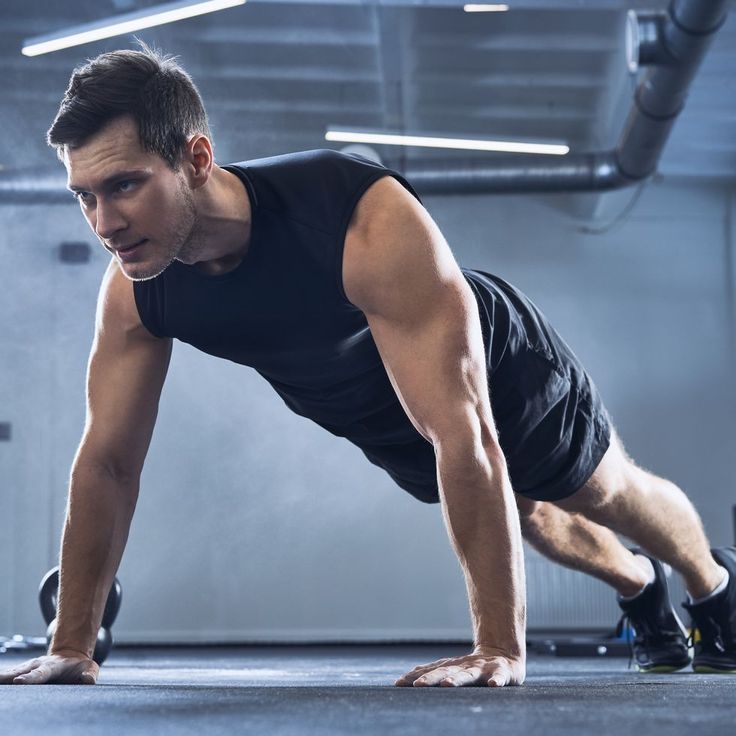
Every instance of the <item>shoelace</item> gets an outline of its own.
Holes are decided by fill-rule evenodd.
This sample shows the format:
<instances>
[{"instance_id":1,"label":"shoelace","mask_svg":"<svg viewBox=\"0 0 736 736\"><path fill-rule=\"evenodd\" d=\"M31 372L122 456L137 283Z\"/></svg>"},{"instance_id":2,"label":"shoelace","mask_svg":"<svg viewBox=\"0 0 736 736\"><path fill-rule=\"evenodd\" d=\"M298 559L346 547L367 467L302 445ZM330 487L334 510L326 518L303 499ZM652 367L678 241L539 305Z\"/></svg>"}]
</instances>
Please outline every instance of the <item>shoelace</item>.
<instances>
[{"instance_id":1,"label":"shoelace","mask_svg":"<svg viewBox=\"0 0 736 736\"><path fill-rule=\"evenodd\" d=\"M681 632L677 631L670 631L653 625L644 617L634 619L629 612L624 612L618 622L615 633L616 637L620 638L625 628L626 632L626 640L628 647L629 657L627 669L630 669L634 658L631 634L632 628L637 632L633 642L642 644L648 654L648 644L653 645L662 644L681 636Z\"/></svg>"},{"instance_id":2,"label":"shoelace","mask_svg":"<svg viewBox=\"0 0 736 736\"><path fill-rule=\"evenodd\" d=\"M633 649L631 637L631 619L628 613L624 613L619 620L616 627L615 634L617 638L620 638L626 626L626 640L628 647L629 657L627 667L627 669L630 669L633 661Z\"/></svg>"},{"instance_id":3,"label":"shoelace","mask_svg":"<svg viewBox=\"0 0 736 736\"><path fill-rule=\"evenodd\" d=\"M704 641L708 644L712 643L716 650L722 654L730 650L736 650L736 642L730 642L730 646L726 646L724 642L721 626L711 615L701 616L697 622L697 626L693 628L688 640L688 646L694 646L694 637L696 629L700 631L700 635L701 645Z\"/></svg>"}]
</instances>

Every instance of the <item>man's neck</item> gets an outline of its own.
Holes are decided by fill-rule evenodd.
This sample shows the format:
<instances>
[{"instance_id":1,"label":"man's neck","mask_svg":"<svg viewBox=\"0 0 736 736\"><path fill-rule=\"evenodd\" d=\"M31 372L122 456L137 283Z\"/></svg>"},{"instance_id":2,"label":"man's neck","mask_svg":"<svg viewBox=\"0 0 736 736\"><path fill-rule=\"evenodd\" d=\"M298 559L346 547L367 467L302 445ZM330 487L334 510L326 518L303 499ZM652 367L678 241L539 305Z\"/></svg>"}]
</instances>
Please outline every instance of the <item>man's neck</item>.
<instances>
[{"instance_id":1,"label":"man's neck","mask_svg":"<svg viewBox=\"0 0 736 736\"><path fill-rule=\"evenodd\" d=\"M205 273L212 275L222 274L235 269L245 257L249 249L251 236L252 209L249 195L241 180L235 175L215 165L206 192L198 205L198 215L201 243L196 259L190 264Z\"/></svg>"}]
</instances>

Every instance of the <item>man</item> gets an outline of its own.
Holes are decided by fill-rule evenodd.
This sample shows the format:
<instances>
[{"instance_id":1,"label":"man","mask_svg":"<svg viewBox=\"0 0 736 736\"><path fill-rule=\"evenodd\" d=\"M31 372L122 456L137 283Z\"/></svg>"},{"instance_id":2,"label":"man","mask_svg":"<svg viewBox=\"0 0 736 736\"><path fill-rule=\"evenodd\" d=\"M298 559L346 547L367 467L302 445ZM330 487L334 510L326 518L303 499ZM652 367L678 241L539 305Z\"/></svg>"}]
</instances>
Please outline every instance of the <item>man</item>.
<instances>
[{"instance_id":1,"label":"man","mask_svg":"<svg viewBox=\"0 0 736 736\"><path fill-rule=\"evenodd\" d=\"M196 88L181 67L145 48L104 54L75 71L48 138L67 168L69 185L99 242L113 255L102 282L88 376L87 423L73 466L62 546L58 627L47 654L1 675L2 683L97 682L98 668L91 657L107 594L123 553L174 337L212 354L252 366L267 379L291 409L359 446L370 461L386 469L400 486L424 502L440 502L449 536L464 570L473 622L473 652L420 666L395 681L401 686L520 685L525 679L525 593L521 535L550 558L611 583L637 634L634 651L641 670L672 671L691 664L685 633L670 604L661 559L683 574L691 600L688 606L701 637L695 649L695 670L736 671L736 549L710 550L696 512L678 487L637 467L625 453L589 376L544 317L522 293L495 276L458 267L445 240L404 178L360 157L316 150L222 167L215 164L206 115ZM625 534L649 553L630 553L613 533Z\"/></svg>"}]
</instances>

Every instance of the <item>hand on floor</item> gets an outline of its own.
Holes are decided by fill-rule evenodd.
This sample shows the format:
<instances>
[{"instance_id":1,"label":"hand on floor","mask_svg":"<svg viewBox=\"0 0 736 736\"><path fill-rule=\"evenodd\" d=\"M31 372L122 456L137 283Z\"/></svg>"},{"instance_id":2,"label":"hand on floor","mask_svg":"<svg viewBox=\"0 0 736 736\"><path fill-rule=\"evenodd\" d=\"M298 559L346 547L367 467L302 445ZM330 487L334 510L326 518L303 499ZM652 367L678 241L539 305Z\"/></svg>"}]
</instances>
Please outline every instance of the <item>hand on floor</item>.
<instances>
[{"instance_id":1,"label":"hand on floor","mask_svg":"<svg viewBox=\"0 0 736 736\"><path fill-rule=\"evenodd\" d=\"M17 685L34 684L72 684L95 685L99 672L99 665L90 659L77 652L63 650L52 655L48 655L27 661L11 669L0 671L0 684L13 684Z\"/></svg>"},{"instance_id":2,"label":"hand on floor","mask_svg":"<svg viewBox=\"0 0 736 736\"><path fill-rule=\"evenodd\" d=\"M470 685L497 687L522 684L525 678L525 660L506 657L480 649L476 649L473 653L463 656L443 659L424 665L420 665L398 679L394 685L406 687L438 686L451 687Z\"/></svg>"}]
</instances>

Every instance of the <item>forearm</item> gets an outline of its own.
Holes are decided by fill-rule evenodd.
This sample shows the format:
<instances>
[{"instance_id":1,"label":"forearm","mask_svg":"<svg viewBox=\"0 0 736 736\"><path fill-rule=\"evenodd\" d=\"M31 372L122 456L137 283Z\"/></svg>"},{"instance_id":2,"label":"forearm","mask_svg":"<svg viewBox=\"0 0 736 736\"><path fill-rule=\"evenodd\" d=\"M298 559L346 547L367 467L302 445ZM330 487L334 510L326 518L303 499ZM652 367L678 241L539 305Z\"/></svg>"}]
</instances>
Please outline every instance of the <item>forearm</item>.
<instances>
[{"instance_id":1,"label":"forearm","mask_svg":"<svg viewBox=\"0 0 736 736\"><path fill-rule=\"evenodd\" d=\"M453 448L438 449L438 476L444 517L450 539L464 571L474 631L474 642L477 648L499 649L511 656L525 657L526 601L523 550L518 515L505 462L500 452L477 450L471 453Z\"/></svg>"},{"instance_id":2,"label":"forearm","mask_svg":"<svg viewBox=\"0 0 736 736\"><path fill-rule=\"evenodd\" d=\"M103 614L107 597L124 551L138 494L138 479L118 479L97 465L77 462L72 472L67 511L61 546L61 572L57 618L57 629L48 652L70 649L92 655Z\"/></svg>"}]
</instances>

